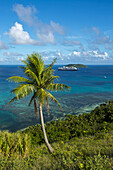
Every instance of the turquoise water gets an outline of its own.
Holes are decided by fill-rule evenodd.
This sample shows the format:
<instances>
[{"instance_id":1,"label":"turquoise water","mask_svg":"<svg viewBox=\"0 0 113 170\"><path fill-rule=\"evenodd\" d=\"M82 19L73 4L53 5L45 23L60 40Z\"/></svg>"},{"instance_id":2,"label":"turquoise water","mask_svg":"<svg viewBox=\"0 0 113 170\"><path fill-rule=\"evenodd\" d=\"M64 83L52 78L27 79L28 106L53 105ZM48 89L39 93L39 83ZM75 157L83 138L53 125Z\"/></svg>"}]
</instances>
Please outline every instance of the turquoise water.
<instances>
[{"instance_id":1,"label":"turquoise water","mask_svg":"<svg viewBox=\"0 0 113 170\"><path fill-rule=\"evenodd\" d=\"M88 68L79 69L78 71L58 71L58 66L54 66L55 71L55 75L59 75L60 76L59 81L61 83L68 84L71 88L72 89L68 92L57 92L59 93L54 92L53 95L56 97L63 107L64 113L62 113L57 105L50 102L50 114L49 117L46 111L44 107L44 110L43 108L45 121L56 120L60 117L62 117L62 118L67 114L81 114L84 112L89 112L101 103L105 102L106 100L113 99L113 66L88 66ZM15 75L22 76L23 74L22 70L17 66L0 66L0 129L3 130L15 131L26 127L35 124L41 121L37 121L35 115L33 105L29 107L28 108L29 97L26 98L9 105L6 107L7 102L14 96L9 92L15 87L15 84L13 83L8 82L6 79L11 76Z\"/></svg>"}]
</instances>

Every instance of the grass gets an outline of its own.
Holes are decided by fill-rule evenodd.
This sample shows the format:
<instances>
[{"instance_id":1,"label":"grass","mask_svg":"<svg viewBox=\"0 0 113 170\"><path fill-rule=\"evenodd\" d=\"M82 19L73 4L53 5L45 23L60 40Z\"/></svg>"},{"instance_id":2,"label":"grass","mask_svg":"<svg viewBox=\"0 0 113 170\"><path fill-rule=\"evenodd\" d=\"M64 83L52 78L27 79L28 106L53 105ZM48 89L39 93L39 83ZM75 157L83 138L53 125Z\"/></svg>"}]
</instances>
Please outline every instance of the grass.
<instances>
[{"instance_id":1,"label":"grass","mask_svg":"<svg viewBox=\"0 0 113 170\"><path fill-rule=\"evenodd\" d=\"M16 149L11 151L11 148L6 150L5 147L1 148L0 153L0 158L1 162L0 165L0 169L20 169L18 170L25 169L25 170L32 169L43 169L47 170L52 169L50 170L57 169L89 169L113 169L113 131L110 131L112 132L101 134L101 133L94 136L82 137L76 137L72 139L67 142L62 141L54 143L52 143L52 147L55 149L54 153L50 154L45 144L35 146L30 143L30 138L28 143L21 139L25 138L22 136L20 134L21 142L16 140L14 141L18 141L14 144L16 145ZM12 133L14 134L7 132L6 131L4 136L4 132L1 132L1 137L5 136L9 137L10 137L11 141L15 135L15 139L18 139L19 135L19 133ZM6 141L5 137L1 141ZM11 139L11 135L13 136L12 139ZM27 139L28 141L28 137L25 137ZM24 150L24 152L21 151Z\"/></svg>"},{"instance_id":2,"label":"grass","mask_svg":"<svg viewBox=\"0 0 113 170\"><path fill-rule=\"evenodd\" d=\"M49 152L45 144L41 127L39 124L30 127L24 131L20 131L13 133L9 133L8 131L4 131L0 132L0 170L32 170L38 170L36 169L43 170L75 170L73 169L80 170L113 170L113 101L109 101L107 104L103 104L98 107L88 114L83 114L78 116L74 115L67 115L65 120L52 121L52 122L46 124L46 129L48 138L51 144L54 149L54 153L49 153Z\"/></svg>"}]
</instances>

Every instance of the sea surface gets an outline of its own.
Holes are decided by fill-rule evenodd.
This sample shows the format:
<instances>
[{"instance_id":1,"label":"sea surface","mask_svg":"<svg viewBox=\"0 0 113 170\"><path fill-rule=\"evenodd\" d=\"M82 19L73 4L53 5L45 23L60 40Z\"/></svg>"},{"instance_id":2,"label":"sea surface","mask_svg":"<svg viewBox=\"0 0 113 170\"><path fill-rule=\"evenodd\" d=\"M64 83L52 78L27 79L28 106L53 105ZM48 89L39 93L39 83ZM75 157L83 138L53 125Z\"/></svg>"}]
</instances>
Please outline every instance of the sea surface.
<instances>
[{"instance_id":1,"label":"sea surface","mask_svg":"<svg viewBox=\"0 0 113 170\"><path fill-rule=\"evenodd\" d=\"M52 93L57 99L60 103L64 111L62 114L62 112L58 106L50 101L50 114L48 115L45 108L43 108L43 110L45 122L53 120L58 120L59 117L64 118L66 113L67 114L82 114L83 112L87 113L89 112L99 105L107 100L109 100L113 99L113 65L107 66L100 65L88 66L88 68L82 68L77 71L58 71L58 65L54 66L55 71L55 75L59 75L59 79L58 82L71 86L71 90L67 92L60 92L56 93L56 92ZM40 123L40 119L38 122L36 119L33 105L32 104L29 108L28 103L30 99L30 96L7 106L5 105L12 99L13 95L9 92L17 85L14 83L8 82L7 79L8 77L16 75L19 76L23 76L23 72L19 66L0 66L0 130L8 130L13 132L27 127L31 125L35 125L37 122Z\"/></svg>"}]
</instances>

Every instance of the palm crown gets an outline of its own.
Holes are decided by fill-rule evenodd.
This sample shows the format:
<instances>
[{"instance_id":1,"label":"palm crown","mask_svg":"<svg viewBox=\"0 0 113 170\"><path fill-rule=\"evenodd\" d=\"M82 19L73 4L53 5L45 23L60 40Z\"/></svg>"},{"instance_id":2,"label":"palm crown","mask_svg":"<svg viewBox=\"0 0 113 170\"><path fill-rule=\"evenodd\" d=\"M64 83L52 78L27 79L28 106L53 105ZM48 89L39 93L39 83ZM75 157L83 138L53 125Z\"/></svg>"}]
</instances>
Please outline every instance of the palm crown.
<instances>
[{"instance_id":1,"label":"palm crown","mask_svg":"<svg viewBox=\"0 0 113 170\"><path fill-rule=\"evenodd\" d=\"M42 58L39 54L31 54L31 56L28 55L28 56L25 62L23 59L22 61L25 65L26 66L21 66L27 78L17 76L9 77L8 80L10 81L14 81L15 83L19 83L19 85L10 92L14 93L16 96L8 103L14 102L14 101L25 97L33 93L33 95L29 103L29 105L31 104L34 98L38 98L39 103L45 104L43 103L46 101L48 100L46 99L51 99L55 102L61 107L59 103L55 98L49 91L60 91L65 89L69 89L69 86L63 84L55 83L54 84L54 80L58 78L58 76L54 76L54 71L52 68L55 62L56 62L56 58L47 68L44 64L44 62Z\"/></svg>"},{"instance_id":2,"label":"palm crown","mask_svg":"<svg viewBox=\"0 0 113 170\"><path fill-rule=\"evenodd\" d=\"M35 53L36 54L31 54L31 56L28 55L26 61L22 61L25 65L26 66L21 66L26 76L27 77L13 76L8 78L9 81L13 81L16 83L18 83L17 87L12 90L11 92L15 94L15 96L8 104L15 101L25 97L33 93L33 94L30 100L29 105L34 101L35 112L37 117L38 117L38 105L39 103L40 109L40 116L43 116L42 113L42 107L46 102L47 109L49 112L49 100L51 99L59 105L62 110L62 108L60 104L57 100L50 92L51 91L60 91L65 89L69 89L69 86L63 84L57 83L55 83L55 81L58 77L59 76L54 76L54 71L52 68L55 62L56 62L56 58L47 68L44 64L44 62L42 58L39 54ZM42 119L44 118L42 117L41 118L42 124L44 123ZM38 99L38 104L37 105L37 100L35 99ZM43 133L45 130L44 128Z\"/></svg>"}]
</instances>

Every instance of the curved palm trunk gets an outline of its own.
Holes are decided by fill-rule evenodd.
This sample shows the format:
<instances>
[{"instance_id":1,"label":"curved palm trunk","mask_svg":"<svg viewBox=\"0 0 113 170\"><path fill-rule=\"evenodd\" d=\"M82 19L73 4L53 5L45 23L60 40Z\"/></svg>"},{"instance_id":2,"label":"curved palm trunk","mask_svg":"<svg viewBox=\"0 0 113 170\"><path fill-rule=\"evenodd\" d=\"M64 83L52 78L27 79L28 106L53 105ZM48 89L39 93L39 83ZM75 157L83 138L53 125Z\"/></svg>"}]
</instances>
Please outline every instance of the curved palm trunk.
<instances>
[{"instance_id":1,"label":"curved palm trunk","mask_svg":"<svg viewBox=\"0 0 113 170\"><path fill-rule=\"evenodd\" d=\"M38 105L35 97L34 102L35 113L38 120L39 118L39 114Z\"/></svg>"},{"instance_id":2,"label":"curved palm trunk","mask_svg":"<svg viewBox=\"0 0 113 170\"><path fill-rule=\"evenodd\" d=\"M40 111L41 123L44 137L45 141L46 144L50 152L53 152L54 151L50 144L49 144L46 133L45 129L43 116L42 109L42 104L40 104Z\"/></svg>"}]
</instances>

